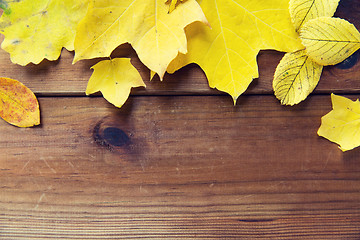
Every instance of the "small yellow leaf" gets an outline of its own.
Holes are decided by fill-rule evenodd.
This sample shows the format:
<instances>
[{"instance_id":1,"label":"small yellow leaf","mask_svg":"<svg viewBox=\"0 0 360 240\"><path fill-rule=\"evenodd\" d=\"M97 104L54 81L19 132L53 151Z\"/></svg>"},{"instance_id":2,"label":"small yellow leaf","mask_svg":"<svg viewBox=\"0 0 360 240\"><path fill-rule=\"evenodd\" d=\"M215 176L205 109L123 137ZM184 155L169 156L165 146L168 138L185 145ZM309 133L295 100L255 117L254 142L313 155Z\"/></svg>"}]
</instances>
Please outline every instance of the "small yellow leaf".
<instances>
[{"instance_id":1,"label":"small yellow leaf","mask_svg":"<svg viewBox=\"0 0 360 240\"><path fill-rule=\"evenodd\" d=\"M0 117L9 123L19 127L29 127L40 124L40 116L39 105L37 100L33 92L21 83L19 81L8 78L0 78Z\"/></svg>"},{"instance_id":2,"label":"small yellow leaf","mask_svg":"<svg viewBox=\"0 0 360 240\"><path fill-rule=\"evenodd\" d=\"M89 5L89 9L85 17L79 24L75 41L75 52L74 63L82 59L86 59L98 57L108 57L115 48L124 43L130 43L137 53L141 61L151 70L157 73L162 78L170 62L180 53L187 53L187 41L184 29L186 26L195 21L200 21L207 23L205 16L196 0L187 0L182 4L178 5L176 11L168 15L168 7L163 0L123 0L119 1L97 0L92 0Z\"/></svg>"},{"instance_id":3,"label":"small yellow leaf","mask_svg":"<svg viewBox=\"0 0 360 240\"><path fill-rule=\"evenodd\" d=\"M297 31L308 21L320 17L332 17L336 10L340 0L290 0L289 5L290 14L296 30Z\"/></svg>"},{"instance_id":4,"label":"small yellow leaf","mask_svg":"<svg viewBox=\"0 0 360 240\"><path fill-rule=\"evenodd\" d=\"M275 96L281 101L281 104L290 105L297 104L305 99L315 88L319 81L322 72L323 66L319 65L313 61L306 55L304 50L302 50L292 53L287 53L280 62L275 72L273 84L273 88L275 92Z\"/></svg>"},{"instance_id":5,"label":"small yellow leaf","mask_svg":"<svg viewBox=\"0 0 360 240\"><path fill-rule=\"evenodd\" d=\"M354 26L354 25L342 19L326 17L322 17L311 20L304 24L300 31L300 35L303 44L306 48L306 54L316 62L321 65L334 65L343 61L360 48L360 34Z\"/></svg>"},{"instance_id":6,"label":"small yellow leaf","mask_svg":"<svg viewBox=\"0 0 360 240\"><path fill-rule=\"evenodd\" d=\"M121 107L126 101L130 93L131 88L136 87L145 86L145 85L139 73L136 69L130 62L130 59L124 58L114 58L116 59L102 61L93 66L94 71L92 75L89 80L86 91L87 95L100 91L101 91L105 99L117 107Z\"/></svg>"},{"instance_id":7,"label":"small yellow leaf","mask_svg":"<svg viewBox=\"0 0 360 240\"><path fill-rule=\"evenodd\" d=\"M0 31L5 37L1 47L10 54L11 62L21 65L26 65L30 62L36 64L40 63L43 59L56 60L60 55L62 48L64 47L71 51L74 50L74 43L76 27L78 23L85 15L88 2L87 0L24 0L20 1L2 0L2 2L6 8L0 20Z\"/></svg>"},{"instance_id":8,"label":"small yellow leaf","mask_svg":"<svg viewBox=\"0 0 360 240\"><path fill-rule=\"evenodd\" d=\"M339 96L332 94L331 97L333 108L333 110L321 118L321 125L318 131L318 135L323 137L327 139L340 145L340 150L345 151L350 150L360 145L360 104L359 100L353 101L344 97Z\"/></svg>"}]
</instances>

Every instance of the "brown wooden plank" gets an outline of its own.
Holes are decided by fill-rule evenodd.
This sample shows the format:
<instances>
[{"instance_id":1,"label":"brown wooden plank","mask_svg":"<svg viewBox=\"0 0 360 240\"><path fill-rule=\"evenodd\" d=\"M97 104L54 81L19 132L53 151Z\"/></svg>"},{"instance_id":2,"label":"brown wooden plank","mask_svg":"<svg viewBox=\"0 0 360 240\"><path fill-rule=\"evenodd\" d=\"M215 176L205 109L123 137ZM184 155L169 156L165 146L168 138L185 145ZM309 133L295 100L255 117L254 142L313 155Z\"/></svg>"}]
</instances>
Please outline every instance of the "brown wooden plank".
<instances>
[{"instance_id":1,"label":"brown wooden plank","mask_svg":"<svg viewBox=\"0 0 360 240\"><path fill-rule=\"evenodd\" d=\"M73 54L64 50L60 60L53 62L44 61L38 66L31 64L27 67L23 67L11 64L8 54L0 49L0 59L1 63L0 76L8 77L20 80L39 95L84 95L87 82L92 72L89 68L99 60L93 60L81 61L75 65L71 65ZM194 65L189 66L172 75L167 74L161 83L156 76L155 81L149 82L149 72L136 56L135 52L131 50L130 45L120 47L113 53L112 57L129 57L133 58L133 62L140 72L148 86L145 91L142 87L132 92L136 95L179 95L188 94L192 95L205 94L221 94L220 92L209 88L207 82L206 77L203 72L198 66ZM360 54L358 51L353 58L344 65L345 69L341 69L338 67L327 67L315 92L326 93L334 92L341 93L360 93ZM272 79L275 69L283 54L275 51L261 51L258 57L260 78L254 80L246 94L272 94ZM336 16L344 18L354 23L357 28L360 29L360 8L358 2L353 0L341 0Z\"/></svg>"},{"instance_id":2,"label":"brown wooden plank","mask_svg":"<svg viewBox=\"0 0 360 240\"><path fill-rule=\"evenodd\" d=\"M360 179L359 148L343 154L335 145L315 135L320 123L320 117L331 110L330 96L314 96L294 108L282 107L273 96L245 96L240 99L240 106L233 107L230 99L224 96L170 97L139 97L132 97L122 109L117 109L100 98L40 98L42 113L42 126L29 129L19 129L0 121L0 239L138 239L142 238L177 239L197 238L202 239L360 239Z\"/></svg>"},{"instance_id":3,"label":"brown wooden plank","mask_svg":"<svg viewBox=\"0 0 360 240\"><path fill-rule=\"evenodd\" d=\"M92 72L89 68L99 60L85 60L73 65L71 63L73 57L73 53L64 50L60 60L53 62L44 61L39 65L35 65L31 64L25 67L19 66L11 63L8 54L0 49L0 59L2 66L0 69L0 76L9 77L21 81L38 95L48 95L52 96L57 95L63 96L70 95L84 95L88 79L90 78ZM156 76L151 82L145 79L149 79L149 72L146 67L142 64L128 45L119 47L114 56L119 56L132 57L134 66L138 69L147 85L147 88L139 88L132 91L132 95L218 95L223 93L209 87L207 81L206 77L201 68L194 64L185 67L174 74L166 74L164 79L161 83ZM354 66L348 69L342 69L333 66L325 68L320 82L315 92L320 93L356 93L360 92L360 63L356 62ZM261 51L258 57L260 77L254 80L245 94L272 94L272 77L276 67L284 53L273 51ZM359 52L356 52L353 62L360 58Z\"/></svg>"}]
</instances>

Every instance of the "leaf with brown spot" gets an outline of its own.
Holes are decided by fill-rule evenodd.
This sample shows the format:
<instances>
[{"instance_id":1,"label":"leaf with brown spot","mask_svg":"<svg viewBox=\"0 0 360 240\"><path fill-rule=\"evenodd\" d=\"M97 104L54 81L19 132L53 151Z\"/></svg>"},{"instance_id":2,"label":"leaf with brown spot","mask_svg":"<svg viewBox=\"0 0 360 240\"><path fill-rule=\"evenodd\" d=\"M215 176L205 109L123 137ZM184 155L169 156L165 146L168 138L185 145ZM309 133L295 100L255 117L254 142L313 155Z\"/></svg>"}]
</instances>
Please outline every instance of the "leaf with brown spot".
<instances>
[{"instance_id":1,"label":"leaf with brown spot","mask_svg":"<svg viewBox=\"0 0 360 240\"><path fill-rule=\"evenodd\" d=\"M282 104L287 105L292 105L297 104L307 98L308 95L314 90L320 79L321 74L324 66L319 65L313 61L305 54L305 50L301 50L299 51L285 54L285 55L277 67L274 75L273 86L274 92L276 97L280 100Z\"/></svg>"},{"instance_id":2,"label":"leaf with brown spot","mask_svg":"<svg viewBox=\"0 0 360 240\"><path fill-rule=\"evenodd\" d=\"M9 123L16 126L21 127L29 127L40 124L40 116L39 105L36 97L32 91L24 85L18 81L8 78L0 78L0 117Z\"/></svg>"}]
</instances>

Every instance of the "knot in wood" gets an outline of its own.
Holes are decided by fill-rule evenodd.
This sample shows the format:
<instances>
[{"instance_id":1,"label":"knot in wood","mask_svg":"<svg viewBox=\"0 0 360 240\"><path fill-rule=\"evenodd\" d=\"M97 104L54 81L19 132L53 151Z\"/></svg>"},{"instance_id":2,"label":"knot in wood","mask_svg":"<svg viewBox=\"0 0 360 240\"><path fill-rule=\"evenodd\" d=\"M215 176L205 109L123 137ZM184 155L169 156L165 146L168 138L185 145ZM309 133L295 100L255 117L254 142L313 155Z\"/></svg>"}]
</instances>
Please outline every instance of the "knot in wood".
<instances>
[{"instance_id":1,"label":"knot in wood","mask_svg":"<svg viewBox=\"0 0 360 240\"><path fill-rule=\"evenodd\" d=\"M102 134L102 139L110 145L117 146L119 147L127 144L128 142L129 144L130 139L126 133L122 130L118 128L114 127L109 127L105 128Z\"/></svg>"}]
</instances>

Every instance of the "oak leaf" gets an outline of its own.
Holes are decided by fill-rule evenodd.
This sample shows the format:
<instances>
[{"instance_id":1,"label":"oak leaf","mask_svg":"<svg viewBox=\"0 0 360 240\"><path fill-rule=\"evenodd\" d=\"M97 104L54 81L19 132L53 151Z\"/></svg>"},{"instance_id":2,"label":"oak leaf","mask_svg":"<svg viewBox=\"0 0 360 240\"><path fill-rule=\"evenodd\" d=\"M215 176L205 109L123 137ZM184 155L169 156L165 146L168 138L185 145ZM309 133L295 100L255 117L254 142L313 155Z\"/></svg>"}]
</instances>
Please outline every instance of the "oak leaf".
<instances>
[{"instance_id":1,"label":"oak leaf","mask_svg":"<svg viewBox=\"0 0 360 240\"><path fill-rule=\"evenodd\" d=\"M344 97L338 96L332 93L331 97L333 108L333 110L321 118L321 125L318 131L318 135L323 137L327 139L340 145L340 150L345 151L350 150L360 145L360 104L359 100L353 101Z\"/></svg>"},{"instance_id":2,"label":"oak leaf","mask_svg":"<svg viewBox=\"0 0 360 240\"><path fill-rule=\"evenodd\" d=\"M138 71L134 68L130 62L130 59L124 58L117 58L110 60L104 60L98 63L91 68L95 70L89 80L86 91L87 95L100 91L101 91L105 99L117 107L121 107L126 101L130 93L131 88L136 87L145 86L145 85Z\"/></svg>"},{"instance_id":3,"label":"oak leaf","mask_svg":"<svg viewBox=\"0 0 360 240\"><path fill-rule=\"evenodd\" d=\"M19 1L1 0L4 11L0 19L0 31L5 37L1 47L6 51L10 53L11 61L16 64L25 65L32 63L38 64L44 59L55 60L59 57L63 47L71 51L74 50L74 42L77 23L85 16L88 1L84 0L25 0Z\"/></svg>"},{"instance_id":4,"label":"oak leaf","mask_svg":"<svg viewBox=\"0 0 360 240\"><path fill-rule=\"evenodd\" d=\"M290 0L289 5L290 14L296 30L297 31L308 21L320 17L329 17L333 16L336 10L340 0Z\"/></svg>"},{"instance_id":5,"label":"oak leaf","mask_svg":"<svg viewBox=\"0 0 360 240\"><path fill-rule=\"evenodd\" d=\"M343 61L360 48L360 34L354 25L343 19L328 17L321 17L309 21L300 29L300 36L303 44L306 48L306 54L316 62L322 65L334 65Z\"/></svg>"},{"instance_id":6,"label":"oak leaf","mask_svg":"<svg viewBox=\"0 0 360 240\"><path fill-rule=\"evenodd\" d=\"M282 104L288 105L292 105L297 104L302 101L314 90L320 79L323 67L313 61L306 55L304 50L302 50L292 53L287 53L280 62L276 69L274 76L273 87L276 97L280 100Z\"/></svg>"},{"instance_id":7,"label":"oak leaf","mask_svg":"<svg viewBox=\"0 0 360 240\"><path fill-rule=\"evenodd\" d=\"M137 53L141 61L151 70L155 72L162 78L166 70L169 63L176 57L179 52L183 53L187 53L187 41L184 29L186 26L195 21L207 22L205 17L201 9L196 0L188 0L177 6L177 10L168 15L168 5L162 0L124 0L118 1L96 0L91 0L88 11L85 17L79 24L75 41L75 54L74 63L81 59L86 59L98 57L108 57L115 48L124 43L130 43Z\"/></svg>"},{"instance_id":8,"label":"oak leaf","mask_svg":"<svg viewBox=\"0 0 360 240\"><path fill-rule=\"evenodd\" d=\"M33 92L21 83L19 81L8 78L0 78L0 117L9 123L16 126L21 127L29 127L40 124L40 116L39 105L37 100Z\"/></svg>"},{"instance_id":9,"label":"oak leaf","mask_svg":"<svg viewBox=\"0 0 360 240\"><path fill-rule=\"evenodd\" d=\"M188 54L184 55L180 54L172 63L168 68L168 72L173 72L190 63L197 63L204 71L208 79L210 87L229 93L233 98L235 103L237 97L246 90L253 79L259 76L256 58L260 50L265 49L273 49L286 52L292 52L303 48L290 18L288 7L288 0L275 0L271 1L255 0L208 0L200 2L200 4L211 26L211 29L197 23L192 24L187 28L188 44Z\"/></svg>"}]
</instances>

